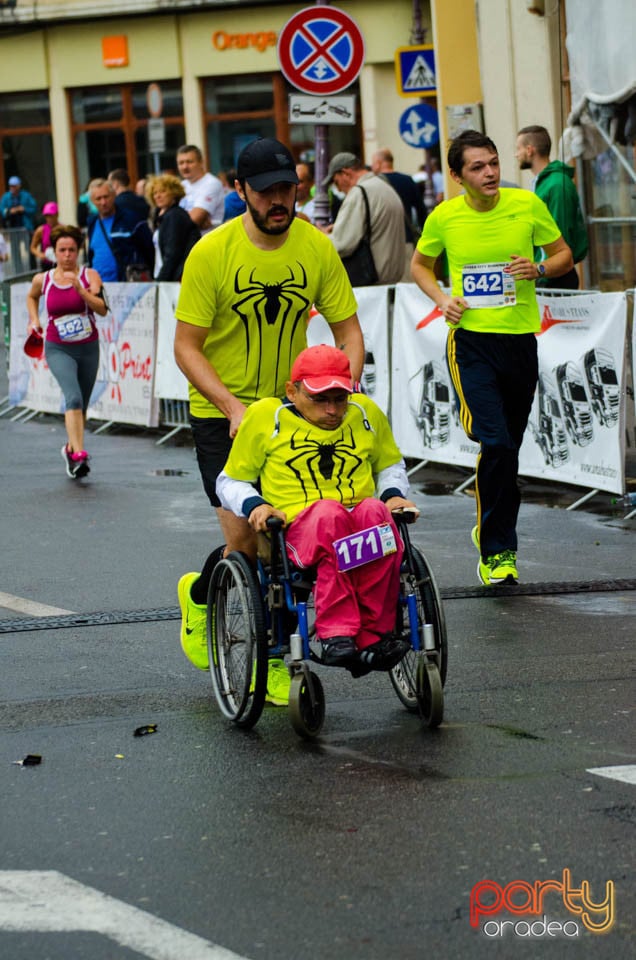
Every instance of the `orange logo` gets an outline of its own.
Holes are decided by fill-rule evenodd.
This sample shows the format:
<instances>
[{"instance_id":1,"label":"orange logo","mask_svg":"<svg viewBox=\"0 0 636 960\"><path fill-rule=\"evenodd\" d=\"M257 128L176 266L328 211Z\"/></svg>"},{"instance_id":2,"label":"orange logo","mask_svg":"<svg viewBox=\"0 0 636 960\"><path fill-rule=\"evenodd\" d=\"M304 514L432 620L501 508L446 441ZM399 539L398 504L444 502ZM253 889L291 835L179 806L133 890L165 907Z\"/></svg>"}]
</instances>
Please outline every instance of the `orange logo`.
<instances>
[{"instance_id":1,"label":"orange logo","mask_svg":"<svg viewBox=\"0 0 636 960\"><path fill-rule=\"evenodd\" d=\"M615 898L614 883L607 880L604 899L597 902L593 901L589 881L582 881L580 887L573 887L570 869L564 868L561 880L536 881L532 884L521 880L513 881L503 886L493 880L483 880L473 886L470 896L470 925L478 928L482 917L492 918L503 911L518 917L523 916L541 918L533 921L489 920L483 924L482 932L489 937L502 937L506 929L518 936L535 938L545 936L553 937L560 934L566 937L579 936L579 926L575 920L569 919L564 922L549 919L544 915L546 895L551 893L559 894L562 903L573 916L580 919L586 930L596 934L608 933L615 921Z\"/></svg>"}]
</instances>

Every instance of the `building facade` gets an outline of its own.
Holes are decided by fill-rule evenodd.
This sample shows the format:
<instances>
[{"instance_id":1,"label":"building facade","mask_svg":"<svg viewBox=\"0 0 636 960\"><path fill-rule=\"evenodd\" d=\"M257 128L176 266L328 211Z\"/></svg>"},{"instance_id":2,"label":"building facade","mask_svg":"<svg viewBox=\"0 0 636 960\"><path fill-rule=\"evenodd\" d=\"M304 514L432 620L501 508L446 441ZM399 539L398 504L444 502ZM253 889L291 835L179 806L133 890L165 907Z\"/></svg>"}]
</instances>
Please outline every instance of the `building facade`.
<instances>
[{"instance_id":1,"label":"building facade","mask_svg":"<svg viewBox=\"0 0 636 960\"><path fill-rule=\"evenodd\" d=\"M91 178L125 166L133 181L159 169L174 169L176 149L186 142L200 146L213 173L233 168L242 146L255 136L275 136L289 144L298 159L313 158L315 126L290 122L288 99L294 89L281 73L277 52L278 35L291 16L314 3L279 4L247 0L0 0L0 192L6 191L8 178L16 173L40 203L57 199L63 220L75 220L77 200ZM354 123L329 126L328 153L349 149L368 162L375 149L390 146L398 170L413 174L426 159L426 151L405 141L400 119L419 99L402 96L396 74L396 52L415 43L434 46L436 91L421 101L437 109L442 170L448 137L467 124L486 130L498 146L504 179L529 188L530 176L518 170L514 155L517 130L529 124L543 124L550 131L556 151L572 108L568 52L573 54L575 67L596 58L600 74L612 75L621 61L635 82L631 49L636 7L627 0L611 0L620 6L620 16L612 20L618 37L612 54L605 51L603 31L594 33L595 0L392 0L339 0L334 4L356 20L364 39L364 67L346 94L355 96ZM585 283L603 288L635 285L634 141L620 143L599 143L578 160L563 156L575 165L592 241ZM592 38L594 57L586 49L577 61L577 33ZM454 194L458 187L445 176L446 195ZM617 103L618 114L628 102ZM621 35L627 48L620 52Z\"/></svg>"},{"instance_id":2,"label":"building facade","mask_svg":"<svg viewBox=\"0 0 636 960\"><path fill-rule=\"evenodd\" d=\"M186 142L202 147L210 170L217 172L234 167L240 148L255 136L275 136L288 143L298 158L313 154L314 126L288 123L288 95L294 90L280 72L276 46L281 27L303 6L250 3L106 2L89 4L80 0L69 0L64 4L41 0L37 5L38 27L28 20L28 4L18 4L12 11L0 7L0 134L3 146L0 189L5 190L9 176L18 174L40 203L56 198L63 218L74 219L77 199L89 180L116 167L126 167L133 181L159 168L174 169L176 149ZM379 146L389 145L396 154L396 167L414 173L425 154L400 141L397 118L409 103L398 95L394 73L394 51L409 42L412 24L412 2L397 0L387 18L385 3L379 2L344 2L341 7L356 20L364 37L365 59L359 78L345 93L356 95L355 124L329 126L329 151L349 150L366 156ZM164 148L152 150L157 118L162 121ZM430 31L430 14L424 11L424 27Z\"/></svg>"}]
</instances>

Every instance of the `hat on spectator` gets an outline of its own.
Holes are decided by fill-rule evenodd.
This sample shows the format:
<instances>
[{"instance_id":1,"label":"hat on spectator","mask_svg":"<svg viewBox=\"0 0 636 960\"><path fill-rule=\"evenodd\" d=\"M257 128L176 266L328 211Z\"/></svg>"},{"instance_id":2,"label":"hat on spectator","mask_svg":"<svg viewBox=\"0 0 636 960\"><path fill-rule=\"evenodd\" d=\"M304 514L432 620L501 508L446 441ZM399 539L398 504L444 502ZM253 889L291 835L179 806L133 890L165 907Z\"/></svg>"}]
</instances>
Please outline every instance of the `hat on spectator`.
<instances>
[{"instance_id":1,"label":"hat on spectator","mask_svg":"<svg viewBox=\"0 0 636 960\"><path fill-rule=\"evenodd\" d=\"M262 138L251 142L240 153L237 162L237 180L246 181L253 190L262 191L279 182L298 184L299 180L294 159L290 151L283 143L271 138Z\"/></svg>"},{"instance_id":2,"label":"hat on spectator","mask_svg":"<svg viewBox=\"0 0 636 960\"><path fill-rule=\"evenodd\" d=\"M57 203L53 202L47 202L44 206L42 212L44 216L51 215L58 215L59 211Z\"/></svg>"},{"instance_id":3,"label":"hat on spectator","mask_svg":"<svg viewBox=\"0 0 636 960\"><path fill-rule=\"evenodd\" d=\"M311 393L319 393L332 389L341 389L349 393L353 392L352 376L348 358L345 353L332 346L322 344L307 348L298 355L292 367L290 377L293 382L302 382L303 386Z\"/></svg>"},{"instance_id":4,"label":"hat on spectator","mask_svg":"<svg viewBox=\"0 0 636 960\"><path fill-rule=\"evenodd\" d=\"M327 187L331 182L335 174L348 167L357 167L359 164L359 160L356 155L350 152L340 152L333 156L329 164L327 175L322 182L322 186Z\"/></svg>"},{"instance_id":5,"label":"hat on spectator","mask_svg":"<svg viewBox=\"0 0 636 960\"><path fill-rule=\"evenodd\" d=\"M21 181L20 177L16 176L11 176L8 181L8 185L11 186L19 186L21 185Z\"/></svg>"}]
</instances>

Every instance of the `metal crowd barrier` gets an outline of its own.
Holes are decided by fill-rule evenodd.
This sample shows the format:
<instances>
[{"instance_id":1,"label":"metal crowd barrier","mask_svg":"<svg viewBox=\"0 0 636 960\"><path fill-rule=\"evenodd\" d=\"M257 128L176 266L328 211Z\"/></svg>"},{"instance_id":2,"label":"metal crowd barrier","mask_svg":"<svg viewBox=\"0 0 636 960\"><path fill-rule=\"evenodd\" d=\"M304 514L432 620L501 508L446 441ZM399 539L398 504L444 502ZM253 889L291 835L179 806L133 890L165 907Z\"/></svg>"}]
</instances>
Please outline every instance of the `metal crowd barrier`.
<instances>
[{"instance_id":1,"label":"metal crowd barrier","mask_svg":"<svg viewBox=\"0 0 636 960\"><path fill-rule=\"evenodd\" d=\"M162 398L160 402L160 413L159 415L160 427L168 427L172 428L168 433L164 435L157 441L157 445L163 444L173 436L183 429L190 429L190 425L188 411L188 401Z\"/></svg>"}]
</instances>

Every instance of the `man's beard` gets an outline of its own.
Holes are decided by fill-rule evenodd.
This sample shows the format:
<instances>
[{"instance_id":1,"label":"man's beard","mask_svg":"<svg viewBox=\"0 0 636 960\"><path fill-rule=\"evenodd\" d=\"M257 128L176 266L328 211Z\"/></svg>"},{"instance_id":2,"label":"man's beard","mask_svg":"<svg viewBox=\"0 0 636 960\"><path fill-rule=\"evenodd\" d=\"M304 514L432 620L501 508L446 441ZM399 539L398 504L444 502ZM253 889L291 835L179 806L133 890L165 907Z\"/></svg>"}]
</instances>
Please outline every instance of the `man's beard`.
<instances>
[{"instance_id":1,"label":"man's beard","mask_svg":"<svg viewBox=\"0 0 636 960\"><path fill-rule=\"evenodd\" d=\"M289 228L295 216L295 209L293 206L291 211L285 206L281 204L277 204L270 208L264 218L259 214L252 205L246 196L246 205L257 228L264 234L275 236L285 233ZM274 212L284 212L287 217L287 222L273 226L267 226L267 216Z\"/></svg>"},{"instance_id":2,"label":"man's beard","mask_svg":"<svg viewBox=\"0 0 636 960\"><path fill-rule=\"evenodd\" d=\"M522 170L527 170L532 168L532 165L530 161L526 160L523 160L519 162L519 169Z\"/></svg>"}]
</instances>

